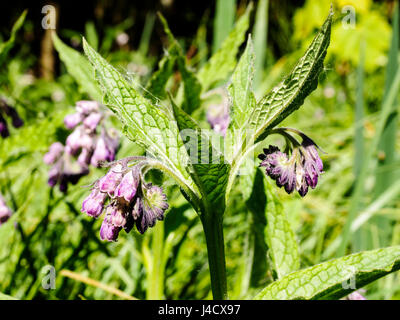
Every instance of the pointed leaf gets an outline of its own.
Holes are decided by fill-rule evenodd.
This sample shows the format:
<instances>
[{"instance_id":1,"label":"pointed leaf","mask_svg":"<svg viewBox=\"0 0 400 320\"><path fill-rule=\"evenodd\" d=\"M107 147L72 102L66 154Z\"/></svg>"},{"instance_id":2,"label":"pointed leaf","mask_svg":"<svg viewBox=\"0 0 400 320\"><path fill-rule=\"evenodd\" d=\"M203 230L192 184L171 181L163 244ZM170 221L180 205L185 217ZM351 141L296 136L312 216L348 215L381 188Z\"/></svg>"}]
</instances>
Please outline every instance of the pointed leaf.
<instances>
[{"instance_id":1,"label":"pointed leaf","mask_svg":"<svg viewBox=\"0 0 400 320\"><path fill-rule=\"evenodd\" d=\"M255 98L252 89L252 85L254 74L254 61L255 59L252 41L250 36L249 36L246 48L240 59L238 64L232 76L232 82L229 88L229 92L232 99L231 118L232 127L238 129L243 128L244 123L246 123L255 105Z\"/></svg>"},{"instance_id":2,"label":"pointed leaf","mask_svg":"<svg viewBox=\"0 0 400 320\"><path fill-rule=\"evenodd\" d=\"M377 279L400 269L400 246L391 247L358 253L325 262L290 274L281 279L274 282L261 291L254 299L272 300L301 299L339 299Z\"/></svg>"},{"instance_id":3,"label":"pointed leaf","mask_svg":"<svg viewBox=\"0 0 400 320\"><path fill-rule=\"evenodd\" d=\"M102 96L101 91L98 85L94 79L94 70L92 66L86 58L81 54L77 51L71 48L62 42L55 33L52 34L53 42L55 47L59 54L60 58L65 64L69 74L74 78L79 85L81 90L89 95L93 100L101 101Z\"/></svg>"},{"instance_id":4,"label":"pointed leaf","mask_svg":"<svg viewBox=\"0 0 400 320\"><path fill-rule=\"evenodd\" d=\"M229 164L225 164L222 155L216 150L212 146L210 139L201 129L193 119L181 109L172 102L174 114L180 131L191 161L190 169L189 170L193 179L199 187L204 203L208 204L214 212L219 212L223 213L225 208L225 192L230 168Z\"/></svg>"},{"instance_id":5,"label":"pointed leaf","mask_svg":"<svg viewBox=\"0 0 400 320\"><path fill-rule=\"evenodd\" d=\"M154 106L131 86L127 82L122 75L94 50L88 44L84 38L83 42L84 48L86 54L96 70L98 78L97 79L101 85L106 96L106 103L114 113L115 112L121 121L125 126L125 131L129 138L143 145L149 153L157 157L182 181L189 187L193 187L193 183L184 167L188 161L184 146L179 134L175 121L171 120L164 112Z\"/></svg>"},{"instance_id":6,"label":"pointed leaf","mask_svg":"<svg viewBox=\"0 0 400 320\"><path fill-rule=\"evenodd\" d=\"M294 233L286 216L281 203L275 194L274 189L264 175L264 182L267 201L265 212L267 223L265 231L266 240L269 250L269 254L278 279L300 268L300 262L298 246Z\"/></svg>"},{"instance_id":7,"label":"pointed leaf","mask_svg":"<svg viewBox=\"0 0 400 320\"><path fill-rule=\"evenodd\" d=\"M0 63L2 63L5 58L7 54L14 44L16 36L16 34L23 24L24 23L27 12L27 10L25 10L14 24L12 28L10 37L7 41L0 44Z\"/></svg>"},{"instance_id":8,"label":"pointed leaf","mask_svg":"<svg viewBox=\"0 0 400 320\"><path fill-rule=\"evenodd\" d=\"M304 100L318 85L318 78L324 67L323 63L326 55L330 40L330 35L333 12L331 11L327 19L302 58L298 62L289 76L278 85L268 94L258 102L250 118L248 125L255 130L254 136L255 140L261 140L268 134L268 130L271 129L281 122L289 115L303 104Z\"/></svg>"}]
</instances>

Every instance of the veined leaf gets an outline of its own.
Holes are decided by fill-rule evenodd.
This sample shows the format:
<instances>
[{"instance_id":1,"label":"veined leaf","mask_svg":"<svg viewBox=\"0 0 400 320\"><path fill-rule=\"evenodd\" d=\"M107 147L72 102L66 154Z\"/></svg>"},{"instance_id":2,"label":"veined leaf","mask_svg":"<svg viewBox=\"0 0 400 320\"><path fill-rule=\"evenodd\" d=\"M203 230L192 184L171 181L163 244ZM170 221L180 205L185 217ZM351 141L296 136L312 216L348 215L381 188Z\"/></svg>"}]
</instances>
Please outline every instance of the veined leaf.
<instances>
[{"instance_id":1,"label":"veined leaf","mask_svg":"<svg viewBox=\"0 0 400 320\"><path fill-rule=\"evenodd\" d=\"M248 125L250 128L255 130L254 136L255 140L261 140L265 137L269 130L284 120L287 116L300 107L303 103L305 98L317 87L319 75L323 70L323 64L330 41L330 35L333 12L332 9L327 19L302 58L298 62L289 76L278 85L268 94L257 103L249 120Z\"/></svg>"},{"instance_id":2,"label":"veined leaf","mask_svg":"<svg viewBox=\"0 0 400 320\"><path fill-rule=\"evenodd\" d=\"M263 234L265 243L268 247L268 254L271 259L273 269L278 279L293 271L297 270L300 266L300 262L298 246L294 233L284 212L282 205L274 192L274 188L266 178L265 175L259 168L255 167L255 172L253 180L252 192L246 203L248 207L252 212L254 217L257 222L256 228L260 229L257 233Z\"/></svg>"},{"instance_id":3,"label":"veined leaf","mask_svg":"<svg viewBox=\"0 0 400 320\"><path fill-rule=\"evenodd\" d=\"M174 120L171 120L165 113L158 109L142 96L131 86L127 82L122 75L103 58L83 39L83 45L86 54L96 70L97 78L103 89L106 95L106 103L117 115L126 128L126 133L129 138L141 144L146 147L148 152L157 157L172 171L177 178L191 188L193 188L193 182L184 167L188 160L183 143L179 135L178 128Z\"/></svg>"},{"instance_id":4,"label":"veined leaf","mask_svg":"<svg viewBox=\"0 0 400 320\"><path fill-rule=\"evenodd\" d=\"M0 63L2 63L6 56L8 52L12 47L14 45L16 34L23 24L24 23L27 12L27 10L25 10L17 20L14 24L12 28L10 37L7 41L0 44Z\"/></svg>"},{"instance_id":5,"label":"veined leaf","mask_svg":"<svg viewBox=\"0 0 400 320\"><path fill-rule=\"evenodd\" d=\"M236 64L236 55L240 46L243 42L245 38L245 34L249 26L249 16L253 6L250 4L245 12L236 23L234 29L230 32L229 36L225 39L220 48L208 61L198 73L198 78L202 86L203 92L208 90L212 84L217 81L226 79L229 74L234 68Z\"/></svg>"},{"instance_id":6,"label":"veined leaf","mask_svg":"<svg viewBox=\"0 0 400 320\"><path fill-rule=\"evenodd\" d=\"M60 58L65 64L67 68L69 74L76 80L79 85L80 89L88 94L91 98L101 102L102 96L101 91L95 80L93 79L94 71L92 66L84 56L77 51L71 48L62 42L55 33L52 34L53 42L55 47L59 54Z\"/></svg>"},{"instance_id":7,"label":"veined leaf","mask_svg":"<svg viewBox=\"0 0 400 320\"><path fill-rule=\"evenodd\" d=\"M247 270L247 281L256 286L260 280L265 279L267 272L267 254L270 258L268 265L274 270L274 276L278 279L298 269L300 264L298 245L294 234L283 210L282 204L274 193L273 188L266 178L264 173L258 167L254 166L253 161L247 161L240 167L246 171L239 177L240 189L246 202L246 205L251 213L250 222L249 239L248 250L251 255L249 256L250 270Z\"/></svg>"},{"instance_id":8,"label":"veined leaf","mask_svg":"<svg viewBox=\"0 0 400 320\"><path fill-rule=\"evenodd\" d=\"M240 59L238 64L232 76L232 82L229 88L229 93L232 98L231 117L231 128L242 129L253 109L255 105L255 98L252 89L252 84L254 73L254 61L255 59L251 37L249 36L246 48Z\"/></svg>"},{"instance_id":9,"label":"veined leaf","mask_svg":"<svg viewBox=\"0 0 400 320\"><path fill-rule=\"evenodd\" d=\"M172 102L174 114L178 124L182 139L185 143L191 162L189 171L193 179L199 187L203 199L203 203L211 207L204 210L208 210L212 207L214 213L218 212L223 213L225 208L225 193L230 167L229 165L224 163L224 158L218 151L213 148L210 139L206 134L202 133L201 129L195 121L191 117L178 107ZM186 143L187 138L190 140Z\"/></svg>"},{"instance_id":10,"label":"veined leaf","mask_svg":"<svg viewBox=\"0 0 400 320\"><path fill-rule=\"evenodd\" d=\"M271 299L275 300L298 299L339 299L377 279L400 269L400 246L391 247L358 253L325 262L290 274L281 279L274 282L261 291L254 299L260 299L267 300Z\"/></svg>"},{"instance_id":11,"label":"veined leaf","mask_svg":"<svg viewBox=\"0 0 400 320\"><path fill-rule=\"evenodd\" d=\"M293 231L288 220L287 219L282 205L274 192L274 190L270 183L264 176L264 182L267 201L265 212L267 223L265 231L266 240L269 250L269 254L278 279L296 270L300 267L300 262L298 245Z\"/></svg>"},{"instance_id":12,"label":"veined leaf","mask_svg":"<svg viewBox=\"0 0 400 320\"><path fill-rule=\"evenodd\" d=\"M259 287L261 280L264 283L267 273L268 265L267 258L268 250L265 238L265 229L267 223L265 213L265 209L267 200L263 184L264 177L262 172L254 165L253 161L248 161L244 163L246 171L239 179L240 189L249 211L247 218L249 225L246 232L245 245L243 255L245 259L244 268L244 276L242 280L242 295L248 294L249 288L254 287Z\"/></svg>"}]
</instances>

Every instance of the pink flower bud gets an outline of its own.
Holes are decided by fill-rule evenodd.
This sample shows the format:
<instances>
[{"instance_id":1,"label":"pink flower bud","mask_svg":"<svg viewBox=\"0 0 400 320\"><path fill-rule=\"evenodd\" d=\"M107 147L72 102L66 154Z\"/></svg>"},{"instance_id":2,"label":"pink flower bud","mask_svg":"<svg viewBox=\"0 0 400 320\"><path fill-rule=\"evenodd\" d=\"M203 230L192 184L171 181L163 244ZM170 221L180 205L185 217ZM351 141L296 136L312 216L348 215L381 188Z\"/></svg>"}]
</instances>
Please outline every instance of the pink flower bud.
<instances>
[{"instance_id":1,"label":"pink flower bud","mask_svg":"<svg viewBox=\"0 0 400 320\"><path fill-rule=\"evenodd\" d=\"M123 171L123 168L121 164L116 164L116 165L112 167L104 177L100 179L99 184L99 188L101 192L105 192L109 194L112 198L114 196L114 192L119 184L122 178L123 174L122 169Z\"/></svg>"},{"instance_id":2,"label":"pink flower bud","mask_svg":"<svg viewBox=\"0 0 400 320\"><path fill-rule=\"evenodd\" d=\"M97 112L94 112L87 116L83 121L84 126L89 129L93 131L96 129L102 118L102 114Z\"/></svg>"},{"instance_id":3,"label":"pink flower bud","mask_svg":"<svg viewBox=\"0 0 400 320\"><path fill-rule=\"evenodd\" d=\"M54 142L50 147L48 152L44 155L43 160L45 163L49 165L54 163L62 154L62 153L64 150L64 146L59 142Z\"/></svg>"},{"instance_id":4,"label":"pink flower bud","mask_svg":"<svg viewBox=\"0 0 400 320\"><path fill-rule=\"evenodd\" d=\"M104 203L107 197L107 194L105 193L100 192L96 187L95 189L93 189L90 195L83 201L82 206L82 212L84 212L90 216L97 218L102 212L102 211L104 207Z\"/></svg>"},{"instance_id":5,"label":"pink flower bud","mask_svg":"<svg viewBox=\"0 0 400 320\"><path fill-rule=\"evenodd\" d=\"M65 116L64 121L64 123L67 129L72 129L76 127L82 120L82 115L79 113L75 113L73 114L72 114Z\"/></svg>"}]
</instances>

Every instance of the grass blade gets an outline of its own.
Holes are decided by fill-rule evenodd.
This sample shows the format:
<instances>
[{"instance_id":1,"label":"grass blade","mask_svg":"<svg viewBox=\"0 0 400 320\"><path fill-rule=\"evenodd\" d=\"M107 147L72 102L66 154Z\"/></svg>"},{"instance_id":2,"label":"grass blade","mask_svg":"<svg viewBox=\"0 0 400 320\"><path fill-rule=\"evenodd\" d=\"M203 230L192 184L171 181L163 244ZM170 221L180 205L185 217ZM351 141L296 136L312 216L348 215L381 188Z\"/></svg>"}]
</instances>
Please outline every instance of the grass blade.
<instances>
[{"instance_id":1,"label":"grass blade","mask_svg":"<svg viewBox=\"0 0 400 320\"><path fill-rule=\"evenodd\" d=\"M214 21L214 28L213 48L212 52L215 53L220 47L223 41L225 40L232 28L234 23L236 4L236 0L217 0L216 5L216 11Z\"/></svg>"},{"instance_id":2,"label":"grass blade","mask_svg":"<svg viewBox=\"0 0 400 320\"><path fill-rule=\"evenodd\" d=\"M268 34L268 16L269 0L261 0L258 5L256 13L255 24L253 29L254 39L255 63L255 70L254 87L257 89L262 80L266 59L267 38Z\"/></svg>"}]
</instances>

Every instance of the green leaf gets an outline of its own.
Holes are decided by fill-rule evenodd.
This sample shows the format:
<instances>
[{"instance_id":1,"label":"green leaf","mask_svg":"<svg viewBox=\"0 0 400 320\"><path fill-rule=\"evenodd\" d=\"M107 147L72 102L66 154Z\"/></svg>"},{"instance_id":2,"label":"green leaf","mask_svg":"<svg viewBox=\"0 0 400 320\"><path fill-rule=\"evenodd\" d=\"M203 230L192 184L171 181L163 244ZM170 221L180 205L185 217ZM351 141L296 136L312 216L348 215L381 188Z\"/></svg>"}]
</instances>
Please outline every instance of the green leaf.
<instances>
[{"instance_id":1,"label":"green leaf","mask_svg":"<svg viewBox=\"0 0 400 320\"><path fill-rule=\"evenodd\" d=\"M98 80L106 96L105 102L109 107L119 118L125 126L125 132L130 139L143 145L149 153L159 158L164 165L171 171L178 180L190 188L194 187L193 182L184 167L188 160L186 153L175 122L166 113L152 105L149 101L142 96L131 86L127 82L122 75L103 58L83 39L83 46L86 54L96 70Z\"/></svg>"},{"instance_id":2,"label":"green leaf","mask_svg":"<svg viewBox=\"0 0 400 320\"><path fill-rule=\"evenodd\" d=\"M19 300L11 296L1 293L0 294L0 300Z\"/></svg>"},{"instance_id":3,"label":"green leaf","mask_svg":"<svg viewBox=\"0 0 400 320\"><path fill-rule=\"evenodd\" d=\"M249 225L246 233L245 246L242 255L246 257L245 264L245 276L242 282L242 294L248 293L248 289L252 287L259 287L260 283L265 281L268 269L268 264L267 260L268 250L266 242L265 232L267 223L265 212L266 204L267 200L263 183L264 178L262 173L254 164L252 160L245 163L247 169L250 171L240 176L239 181L241 191L249 212L247 217Z\"/></svg>"},{"instance_id":4,"label":"green leaf","mask_svg":"<svg viewBox=\"0 0 400 320\"><path fill-rule=\"evenodd\" d=\"M166 96L165 85L166 87L167 82L173 73L175 63L175 59L169 54L166 54L160 61L158 71L154 72L150 79L146 89L145 97L149 99L154 103L156 103L158 99L163 100Z\"/></svg>"},{"instance_id":5,"label":"green leaf","mask_svg":"<svg viewBox=\"0 0 400 320\"><path fill-rule=\"evenodd\" d=\"M214 32L213 41L213 53L217 51L223 41L227 37L233 26L235 18L236 0L217 0L215 8L215 14L213 26L213 34Z\"/></svg>"},{"instance_id":6,"label":"green leaf","mask_svg":"<svg viewBox=\"0 0 400 320\"><path fill-rule=\"evenodd\" d=\"M67 68L68 72L76 81L79 85L80 89L88 94L91 98L101 102L102 95L99 87L94 79L94 69L85 57L77 51L71 48L62 42L54 32L53 34L53 42L55 47L59 54L60 58L65 64Z\"/></svg>"},{"instance_id":7,"label":"green leaf","mask_svg":"<svg viewBox=\"0 0 400 320\"><path fill-rule=\"evenodd\" d=\"M255 98L252 89L252 84L254 73L254 61L255 59L251 37L249 36L246 48L240 59L238 64L232 76L231 84L228 89L231 97L232 97L231 118L231 128L242 129L244 125L247 121L255 105Z\"/></svg>"},{"instance_id":8,"label":"green leaf","mask_svg":"<svg viewBox=\"0 0 400 320\"><path fill-rule=\"evenodd\" d=\"M176 106L171 99L174 113L179 129L191 162L189 171L193 179L199 187L203 204L207 207L203 208L206 211L218 212L223 213L225 209L225 192L230 169L230 165L224 163L224 158L219 152L213 148L209 137L204 133L196 122L187 114L183 110Z\"/></svg>"},{"instance_id":9,"label":"green leaf","mask_svg":"<svg viewBox=\"0 0 400 320\"><path fill-rule=\"evenodd\" d=\"M285 214L281 203L275 194L274 188L267 179L264 173L258 167L254 168L255 173L249 176L254 176L251 195L246 202L246 204L252 213L255 224L255 234L264 236L263 240L268 247L268 254L271 260L271 264L275 273L277 278L281 278L287 274L298 269L300 265L299 250L295 235Z\"/></svg>"},{"instance_id":10,"label":"green leaf","mask_svg":"<svg viewBox=\"0 0 400 320\"><path fill-rule=\"evenodd\" d=\"M267 49L268 27L268 22L269 18L268 14L269 4L269 0L260 0L257 5L254 27L253 28L255 57L255 71L256 69L254 84L257 89L261 83L264 74L266 58Z\"/></svg>"},{"instance_id":11,"label":"green leaf","mask_svg":"<svg viewBox=\"0 0 400 320\"><path fill-rule=\"evenodd\" d=\"M202 86L203 92L208 90L212 84L220 80L225 80L229 74L234 68L236 64L236 56L239 48L245 39L245 34L249 26L249 16L252 9L252 4L250 4L245 12L236 23L234 29L230 32L229 36L225 39L220 48L207 62L198 73L198 78Z\"/></svg>"},{"instance_id":12,"label":"green leaf","mask_svg":"<svg viewBox=\"0 0 400 320\"><path fill-rule=\"evenodd\" d=\"M189 67L182 49L178 42L174 37L164 17L159 12L159 17L163 25L164 30L168 37L170 43L167 54L162 61L160 65L160 68L153 78L148 89L150 93L163 98L165 97L165 86L168 80L173 73L173 69L176 63L177 66L182 78L184 91L184 100L182 104L182 109L189 114L190 114L200 106L200 102L201 86L194 72Z\"/></svg>"},{"instance_id":13,"label":"green leaf","mask_svg":"<svg viewBox=\"0 0 400 320\"><path fill-rule=\"evenodd\" d=\"M27 10L25 10L17 20L14 24L12 28L10 37L7 41L0 44L0 62L1 64L4 60L7 54L14 44L16 36L16 34L18 31L22 26L25 20L25 18L27 14Z\"/></svg>"},{"instance_id":14,"label":"green leaf","mask_svg":"<svg viewBox=\"0 0 400 320\"><path fill-rule=\"evenodd\" d=\"M190 114L200 106L200 96L202 88L201 85L194 72L187 66L186 59L182 54L177 59L178 69L181 74L184 86L184 100L182 105L182 109L189 114Z\"/></svg>"},{"instance_id":15,"label":"green leaf","mask_svg":"<svg viewBox=\"0 0 400 320\"><path fill-rule=\"evenodd\" d=\"M283 210L282 204L274 193L274 188L270 184L262 170L255 166L253 160L248 158L241 168L242 174L239 179L240 190L250 212L247 242L246 248L248 257L247 262L249 266L246 271L246 276L243 283L243 287L257 287L261 281L265 281L267 274L267 266L272 267L273 274L275 278L280 278L298 269L300 264L298 245L294 234ZM270 258L268 264L267 259L268 254Z\"/></svg>"},{"instance_id":16,"label":"green leaf","mask_svg":"<svg viewBox=\"0 0 400 320\"><path fill-rule=\"evenodd\" d=\"M289 115L303 104L304 100L318 85L318 78L324 67L323 63L325 58L330 41L330 35L333 12L331 11L327 19L302 58L297 63L292 72L278 85L268 94L257 103L249 120L248 125L251 129L255 130L254 136L254 140L262 140L268 133L268 131L284 120Z\"/></svg>"},{"instance_id":17,"label":"green leaf","mask_svg":"<svg viewBox=\"0 0 400 320\"><path fill-rule=\"evenodd\" d=\"M85 25L85 37L90 45L96 50L98 50L98 46L99 40L98 34L97 34L95 25L93 21L87 21Z\"/></svg>"},{"instance_id":18,"label":"green leaf","mask_svg":"<svg viewBox=\"0 0 400 320\"><path fill-rule=\"evenodd\" d=\"M274 282L261 291L255 298L264 300L275 299L283 300L290 299L339 299L377 279L400 269L400 246L396 246L358 253L325 262L290 274L281 279Z\"/></svg>"},{"instance_id":19,"label":"green leaf","mask_svg":"<svg viewBox=\"0 0 400 320\"><path fill-rule=\"evenodd\" d=\"M279 279L293 271L297 270L300 266L300 262L298 245L293 231L288 220L287 219L281 203L275 194L274 188L265 177L264 182L267 201L265 212L267 223L265 231L266 241L269 248L269 255L271 259L273 267Z\"/></svg>"}]
</instances>

